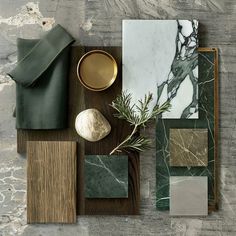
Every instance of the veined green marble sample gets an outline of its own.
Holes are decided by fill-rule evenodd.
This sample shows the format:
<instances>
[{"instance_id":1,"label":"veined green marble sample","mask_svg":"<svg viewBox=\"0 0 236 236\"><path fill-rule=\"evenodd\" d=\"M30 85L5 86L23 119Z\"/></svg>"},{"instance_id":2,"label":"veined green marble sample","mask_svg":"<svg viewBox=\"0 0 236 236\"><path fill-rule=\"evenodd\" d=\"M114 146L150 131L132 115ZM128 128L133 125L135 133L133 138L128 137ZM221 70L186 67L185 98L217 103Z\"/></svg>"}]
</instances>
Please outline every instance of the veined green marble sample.
<instances>
[{"instance_id":1,"label":"veined green marble sample","mask_svg":"<svg viewBox=\"0 0 236 236\"><path fill-rule=\"evenodd\" d=\"M170 166L207 166L208 158L208 130L206 129L170 129L170 138L169 142L170 154Z\"/></svg>"},{"instance_id":2,"label":"veined green marble sample","mask_svg":"<svg viewBox=\"0 0 236 236\"><path fill-rule=\"evenodd\" d=\"M128 196L128 156L118 155L85 155L85 198L127 198Z\"/></svg>"},{"instance_id":3,"label":"veined green marble sample","mask_svg":"<svg viewBox=\"0 0 236 236\"><path fill-rule=\"evenodd\" d=\"M170 178L170 215L175 216L206 216L208 213L208 194L207 177L203 176L175 176Z\"/></svg>"},{"instance_id":4,"label":"veined green marble sample","mask_svg":"<svg viewBox=\"0 0 236 236\"><path fill-rule=\"evenodd\" d=\"M166 120L158 120L156 127L156 144L157 148L156 159L156 206L158 210L169 210L169 180L170 176L208 176L208 206L215 206L215 202L216 198L215 193L215 178L214 174L215 168L215 160L214 156L215 152L214 127L214 76L215 63L214 59L215 53L214 51L206 51L204 52L199 52L199 80L198 78L199 86L199 119L193 120L188 119L184 120L179 119L179 120L174 119ZM169 164L170 157L169 144L169 132L171 128L186 128L197 129L201 128L208 129L208 165L200 167L171 167Z\"/></svg>"}]
</instances>

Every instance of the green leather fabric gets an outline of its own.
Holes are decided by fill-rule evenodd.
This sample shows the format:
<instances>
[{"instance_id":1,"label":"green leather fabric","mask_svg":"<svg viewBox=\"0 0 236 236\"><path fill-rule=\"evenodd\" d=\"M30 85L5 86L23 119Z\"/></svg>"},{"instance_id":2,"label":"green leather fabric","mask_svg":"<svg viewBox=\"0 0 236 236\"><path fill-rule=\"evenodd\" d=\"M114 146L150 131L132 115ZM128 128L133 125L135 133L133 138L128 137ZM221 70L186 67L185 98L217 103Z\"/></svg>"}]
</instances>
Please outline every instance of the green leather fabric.
<instances>
[{"instance_id":1,"label":"green leather fabric","mask_svg":"<svg viewBox=\"0 0 236 236\"><path fill-rule=\"evenodd\" d=\"M62 129L67 127L67 75L69 67L69 58L70 46L75 40L66 32L64 28L59 25L57 25L40 40L20 39L17 40L18 57L18 65L9 74L16 83L16 129Z\"/></svg>"}]
</instances>

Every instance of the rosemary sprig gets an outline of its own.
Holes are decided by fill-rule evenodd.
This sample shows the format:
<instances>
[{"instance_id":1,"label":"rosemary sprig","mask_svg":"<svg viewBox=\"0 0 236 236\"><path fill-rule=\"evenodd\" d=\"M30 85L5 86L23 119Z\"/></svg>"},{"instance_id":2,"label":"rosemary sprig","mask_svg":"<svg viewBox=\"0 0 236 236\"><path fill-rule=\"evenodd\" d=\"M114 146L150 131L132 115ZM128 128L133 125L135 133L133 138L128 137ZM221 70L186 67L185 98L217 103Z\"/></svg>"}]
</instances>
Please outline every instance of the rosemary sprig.
<instances>
[{"instance_id":1,"label":"rosemary sprig","mask_svg":"<svg viewBox=\"0 0 236 236\"><path fill-rule=\"evenodd\" d=\"M145 95L144 100L139 100L137 104L131 105L131 94L125 92L121 92L123 93L117 97L112 103L111 106L118 112L113 115L120 119L127 120L133 128L132 132L116 147L110 152L110 155L116 152L126 151L131 150L141 152L149 148L151 143L151 140L144 136L136 135L138 128L141 127L145 128L147 123L152 119L154 119L160 114L164 112L169 110L171 104L167 101L160 106L157 103L151 112L149 109L150 102L153 100L152 94Z\"/></svg>"}]
</instances>

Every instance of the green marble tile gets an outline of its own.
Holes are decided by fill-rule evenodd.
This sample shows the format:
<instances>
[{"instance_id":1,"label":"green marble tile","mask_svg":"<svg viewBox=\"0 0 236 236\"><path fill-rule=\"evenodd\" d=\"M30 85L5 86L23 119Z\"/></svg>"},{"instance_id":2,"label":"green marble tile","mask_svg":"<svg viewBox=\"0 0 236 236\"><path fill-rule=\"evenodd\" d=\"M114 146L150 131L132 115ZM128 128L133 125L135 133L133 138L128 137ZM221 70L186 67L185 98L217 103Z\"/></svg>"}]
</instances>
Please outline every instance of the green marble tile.
<instances>
[{"instance_id":1,"label":"green marble tile","mask_svg":"<svg viewBox=\"0 0 236 236\"><path fill-rule=\"evenodd\" d=\"M85 155L85 198L128 198L128 156L114 155L111 156L107 155Z\"/></svg>"},{"instance_id":2,"label":"green marble tile","mask_svg":"<svg viewBox=\"0 0 236 236\"><path fill-rule=\"evenodd\" d=\"M169 210L169 176L208 176L208 205L211 206L215 204L215 181L214 172L215 168L214 157L215 150L214 141L214 58L215 52L211 51L206 52L199 52L199 119L194 120L186 119L178 119L158 120L156 127L156 144L157 148L156 159L156 206L158 210ZM208 130L208 165L200 167L171 167L169 164L170 157L169 144L169 131L174 128L184 128L195 129L203 128Z\"/></svg>"},{"instance_id":3,"label":"green marble tile","mask_svg":"<svg viewBox=\"0 0 236 236\"><path fill-rule=\"evenodd\" d=\"M169 142L170 156L170 166L189 166L187 167L196 166L207 166L208 158L208 130L206 129L170 129L170 138Z\"/></svg>"}]
</instances>

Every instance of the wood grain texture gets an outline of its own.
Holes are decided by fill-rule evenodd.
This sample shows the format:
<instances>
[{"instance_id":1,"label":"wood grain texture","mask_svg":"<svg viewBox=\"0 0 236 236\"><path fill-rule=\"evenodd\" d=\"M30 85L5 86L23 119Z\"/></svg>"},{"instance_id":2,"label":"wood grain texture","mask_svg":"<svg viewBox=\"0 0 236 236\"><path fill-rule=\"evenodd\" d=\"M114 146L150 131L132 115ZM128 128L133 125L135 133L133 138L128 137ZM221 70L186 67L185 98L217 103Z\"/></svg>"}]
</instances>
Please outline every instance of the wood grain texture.
<instances>
[{"instance_id":1,"label":"wood grain texture","mask_svg":"<svg viewBox=\"0 0 236 236\"><path fill-rule=\"evenodd\" d=\"M69 89L68 112L68 129L62 130L51 130L46 131L36 130L17 130L17 149L19 153L24 153L26 149L26 141L77 141L79 146L78 161L78 173L77 214L83 215L98 214L127 214L139 214L140 202L140 182L139 155L130 152L128 165L129 171L129 197L125 199L84 199L84 173L84 154L107 154L125 137L130 133L130 125L124 121L119 120L113 116L114 111L109 105L121 91L122 80L121 79L121 47L73 47L71 53L71 65L69 77ZM96 92L85 89L80 83L76 73L77 64L80 58L84 53L94 49L101 49L105 50L113 56L117 62L118 66L118 75L116 80L112 86L108 89L100 92ZM88 108L97 108L107 119L111 125L112 129L111 133L104 139L95 143L85 141L77 135L74 126L74 122L77 114L81 111Z\"/></svg>"},{"instance_id":2,"label":"wood grain texture","mask_svg":"<svg viewBox=\"0 0 236 236\"><path fill-rule=\"evenodd\" d=\"M27 223L76 223L76 162L77 157L76 150L76 142L51 142L29 141L27 144Z\"/></svg>"}]
</instances>

